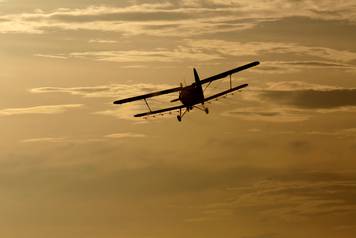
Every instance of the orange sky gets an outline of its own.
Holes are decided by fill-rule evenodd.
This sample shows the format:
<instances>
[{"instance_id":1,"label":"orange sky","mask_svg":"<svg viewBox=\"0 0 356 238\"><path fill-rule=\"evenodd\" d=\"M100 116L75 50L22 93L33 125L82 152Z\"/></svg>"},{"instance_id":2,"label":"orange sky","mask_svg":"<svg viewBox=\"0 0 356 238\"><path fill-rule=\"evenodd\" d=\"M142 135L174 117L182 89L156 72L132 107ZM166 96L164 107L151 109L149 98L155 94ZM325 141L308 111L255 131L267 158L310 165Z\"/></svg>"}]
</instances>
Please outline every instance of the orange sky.
<instances>
[{"instance_id":1,"label":"orange sky","mask_svg":"<svg viewBox=\"0 0 356 238\"><path fill-rule=\"evenodd\" d=\"M213 238L218 237L251 238L296 238L305 237L352 238L356 232L356 125L356 2L351 0L281 0L265 1L229 0L105 1L0 0L0 92L2 96L0 103L0 236L10 238L32 237L77 238L163 238L172 237ZM147 110L142 102L120 106L111 104L114 100L193 82L193 67L197 68L201 77L207 77L259 59L261 66L233 75L234 85L248 83L249 87L234 95L209 105L210 115L195 110L186 115L180 124L173 116L146 120L132 118L133 114ZM150 101L154 108L170 106L169 98L161 97ZM229 83L223 80L213 84L211 92L225 90Z\"/></svg>"}]
</instances>

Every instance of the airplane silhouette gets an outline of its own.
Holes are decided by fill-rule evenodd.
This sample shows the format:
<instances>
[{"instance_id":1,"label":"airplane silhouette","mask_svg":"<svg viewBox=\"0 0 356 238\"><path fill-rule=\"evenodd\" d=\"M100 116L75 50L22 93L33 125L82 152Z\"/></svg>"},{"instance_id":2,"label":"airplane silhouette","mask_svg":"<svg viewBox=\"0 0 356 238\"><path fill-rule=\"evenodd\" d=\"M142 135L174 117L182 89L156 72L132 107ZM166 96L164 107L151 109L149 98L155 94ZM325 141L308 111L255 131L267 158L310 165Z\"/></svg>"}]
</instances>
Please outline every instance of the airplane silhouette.
<instances>
[{"instance_id":1,"label":"airplane silhouette","mask_svg":"<svg viewBox=\"0 0 356 238\"><path fill-rule=\"evenodd\" d=\"M196 69L194 67L194 74L195 82L188 86L183 87L182 83L179 87L177 87L168 89L133 97L123 99L115 101L114 104L122 104L140 100L144 100L149 111L142 113L134 115L136 117L144 117L153 115L158 114L162 114L168 112L177 110L179 114L177 116L178 121L181 121L184 115L188 112L194 108L200 109L201 110L208 114L209 112L208 108L204 106L206 101L207 102L217 98L233 92L239 90L248 86L248 84L244 84L234 87L232 87L231 75L236 73L256 66L260 64L257 60L254 62L250 63L233 69L201 80ZM178 98L171 101L171 102L175 102L180 101L182 104L178 106L171 107L158 110L151 110L151 109L147 101L148 98L155 97L160 95L169 94L175 92L179 92ZM207 97L204 96L204 90L214 81L227 77L230 76L230 88L226 90L211 96ZM203 91L202 84L208 84ZM181 111L185 108L184 112Z\"/></svg>"}]
</instances>

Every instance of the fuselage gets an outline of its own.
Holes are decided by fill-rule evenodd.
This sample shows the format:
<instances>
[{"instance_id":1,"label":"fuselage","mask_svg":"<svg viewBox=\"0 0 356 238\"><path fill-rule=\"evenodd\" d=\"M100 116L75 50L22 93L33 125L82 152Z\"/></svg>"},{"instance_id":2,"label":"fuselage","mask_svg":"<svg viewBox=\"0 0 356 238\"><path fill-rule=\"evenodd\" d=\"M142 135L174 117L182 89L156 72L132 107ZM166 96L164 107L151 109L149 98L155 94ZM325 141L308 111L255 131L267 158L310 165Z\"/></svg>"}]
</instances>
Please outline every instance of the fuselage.
<instances>
[{"instance_id":1,"label":"fuselage","mask_svg":"<svg viewBox=\"0 0 356 238\"><path fill-rule=\"evenodd\" d=\"M201 85L196 85L198 84L194 83L192 85L184 87L180 92L179 99L182 103L184 105L188 108L200 103L203 103L204 101L204 96L203 91Z\"/></svg>"}]
</instances>

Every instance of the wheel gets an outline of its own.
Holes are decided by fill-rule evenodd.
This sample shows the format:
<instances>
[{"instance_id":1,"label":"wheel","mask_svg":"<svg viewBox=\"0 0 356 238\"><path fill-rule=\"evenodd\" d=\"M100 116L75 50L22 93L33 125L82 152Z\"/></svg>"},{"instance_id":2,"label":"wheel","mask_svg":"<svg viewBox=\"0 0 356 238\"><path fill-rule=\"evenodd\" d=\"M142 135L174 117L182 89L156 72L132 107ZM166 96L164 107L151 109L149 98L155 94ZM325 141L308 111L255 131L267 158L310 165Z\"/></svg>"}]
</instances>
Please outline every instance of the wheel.
<instances>
[{"instance_id":1,"label":"wheel","mask_svg":"<svg viewBox=\"0 0 356 238\"><path fill-rule=\"evenodd\" d=\"M177 119L180 123L182 119L180 115L178 115L177 118Z\"/></svg>"},{"instance_id":2,"label":"wheel","mask_svg":"<svg viewBox=\"0 0 356 238\"><path fill-rule=\"evenodd\" d=\"M206 109L204 110L207 115L209 113L209 109L208 108L204 108Z\"/></svg>"}]
</instances>

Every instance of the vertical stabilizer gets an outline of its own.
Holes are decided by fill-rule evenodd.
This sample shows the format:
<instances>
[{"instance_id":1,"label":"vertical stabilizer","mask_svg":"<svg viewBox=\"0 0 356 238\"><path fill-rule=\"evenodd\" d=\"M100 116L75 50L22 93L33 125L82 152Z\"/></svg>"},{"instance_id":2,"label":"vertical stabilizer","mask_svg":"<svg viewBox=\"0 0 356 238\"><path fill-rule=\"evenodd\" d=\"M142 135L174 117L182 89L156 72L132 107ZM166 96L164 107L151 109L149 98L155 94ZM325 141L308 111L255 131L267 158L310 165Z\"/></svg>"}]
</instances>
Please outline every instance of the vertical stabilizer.
<instances>
[{"instance_id":1,"label":"vertical stabilizer","mask_svg":"<svg viewBox=\"0 0 356 238\"><path fill-rule=\"evenodd\" d=\"M200 78L196 69L194 67L194 75L196 88L198 88L198 91L200 95L202 102L203 105L204 103L204 94L202 86L200 79Z\"/></svg>"},{"instance_id":2,"label":"vertical stabilizer","mask_svg":"<svg viewBox=\"0 0 356 238\"><path fill-rule=\"evenodd\" d=\"M197 71L194 67L194 76L196 85L201 85L199 76Z\"/></svg>"}]
</instances>

